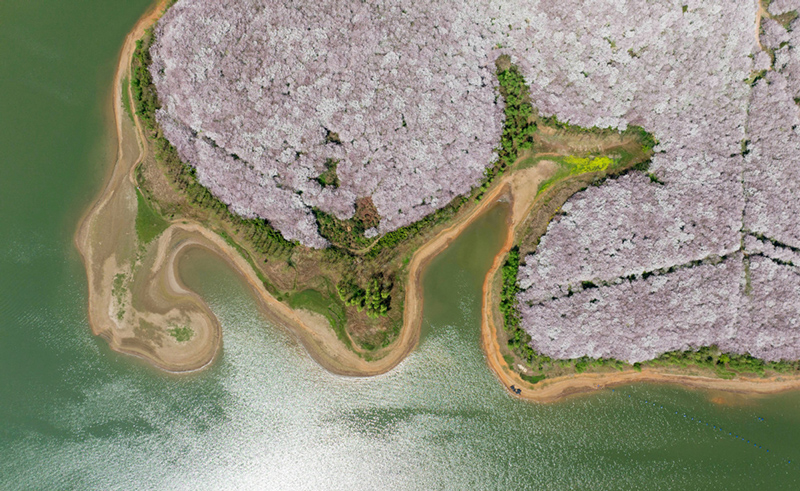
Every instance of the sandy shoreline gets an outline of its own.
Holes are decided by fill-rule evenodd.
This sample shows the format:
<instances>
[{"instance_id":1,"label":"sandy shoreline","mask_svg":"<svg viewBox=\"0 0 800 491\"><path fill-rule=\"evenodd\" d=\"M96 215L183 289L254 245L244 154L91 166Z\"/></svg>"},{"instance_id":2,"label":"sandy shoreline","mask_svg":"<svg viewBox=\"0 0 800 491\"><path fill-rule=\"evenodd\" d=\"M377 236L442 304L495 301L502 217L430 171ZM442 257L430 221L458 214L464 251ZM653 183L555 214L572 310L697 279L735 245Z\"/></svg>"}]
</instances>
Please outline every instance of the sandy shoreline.
<instances>
[{"instance_id":1,"label":"sandy shoreline","mask_svg":"<svg viewBox=\"0 0 800 491\"><path fill-rule=\"evenodd\" d=\"M137 23L127 37L121 51L114 81L113 107L118 151L111 175L98 198L83 218L74 239L84 261L89 279L89 322L93 332L107 340L112 349L142 358L162 369L173 372L195 371L209 365L221 344L221 326L204 302L180 282L177 266L180 253L190 247L203 247L222 257L248 284L258 298L263 311L269 319L286 327L297 336L312 357L326 369L336 374L352 376L369 376L388 372L408 356L418 343L422 318L422 278L426 265L442 251L468 226L505 193L511 178L506 176L495 184L476 206L415 251L409 263L403 323L399 337L389 346L375 353L375 361L366 361L342 344L328 324L319 317L303 311L296 312L267 292L250 264L217 234L198 223L185 220L172 224L148 249L153 257L148 269L150 289L157 290L163 299L189 297L204 314L203 343L194 345L194 356L176 346L159 346L158 350L137 343L132 328L112 319L110 306L114 303L110 286L114 272L123 271L116 260L117 250L98 254L97 224L102 214L111 215L129 213L129 209L112 207L129 185L135 185L133 170L148 154L147 139L137 117L133 132L125 129L125 116L119 89L121 80L129 74L129 66L136 42L148 27L158 20L167 2L163 0L151 8ZM97 264L101 261L108 262L110 257L116 261L111 266ZM135 146L126 134L135 133ZM110 221L121 221L116 215ZM159 284L154 280L163 277Z\"/></svg>"},{"instance_id":2,"label":"sandy shoreline","mask_svg":"<svg viewBox=\"0 0 800 491\"><path fill-rule=\"evenodd\" d=\"M149 247L152 264L148 262L146 284L138 287L143 296L150 295L149 289L158 290L153 305L171 313L164 302L182 302L188 306L174 314L190 318L198 327L198 337L189 347L162 341L158 349L137 343L131 325L127 331L112 319L110 307L114 302L111 291L112 272L121 270L97 264L98 241L92 227L112 201L123 199L119 195L135 184L131 171L148 155L147 141L137 117L134 130L126 130L119 87L122 79L127 75L136 42L160 16L167 1L161 0L140 19L125 39L114 80L113 108L117 142L116 160L107 182L97 200L85 214L74 239L86 266L89 286L89 322L93 332L107 340L112 349L139 357L166 371L183 372L199 370L211 364L222 343L221 325L203 300L181 282L177 268L178 260L185 251L193 247L205 248L223 258L248 284L258 299L261 309L270 320L285 327L299 339L314 360L333 373L349 376L370 376L387 372L404 360L415 348L419 340L423 307L422 278L427 265L483 213L502 198L511 202L506 240L485 278L483 288L481 343L490 368L508 389L513 385L522 390L518 397L537 402L553 402L570 395L636 382L669 383L685 386L751 394L765 394L800 388L800 377L776 377L768 379L743 378L728 380L665 373L654 369L597 374L582 374L549 379L533 385L524 381L504 363L498 342L495 315L498 303L491 287L518 232L535 203L538 184L553 170L549 163L543 160L539 166L508 174L499 179L476 206L414 252L408 266L403 323L398 339L376 354L377 360L368 362L343 345L323 318L304 311L295 311L269 294L248 261L217 234L199 223L188 221L173 224ZM153 322L165 322L164 314L160 314Z\"/></svg>"},{"instance_id":3,"label":"sandy shoreline","mask_svg":"<svg viewBox=\"0 0 800 491\"><path fill-rule=\"evenodd\" d=\"M139 312L133 305L132 292L114 292L113 284L117 274L131 275L129 282L133 286L134 262L138 259L133 227L136 211L135 182L131 172L145 155L135 135L141 128L135 128L127 121L122 105L121 81L129 75L129 65L138 40L143 36L145 29L158 20L168 0L161 0L149 8L127 35L121 48L113 81L112 92L113 137L116 150L110 173L98 197L82 217L74 240L87 272L89 305L88 320L93 333L105 339L113 350L138 357L166 371L195 371L203 368L212 360L219 346L220 332L216 328L213 314L198 296L184 289L175 291L166 290L153 292L156 301L179 300L182 304L180 309L164 309ZM190 345L180 343L151 329L153 323L161 323L167 326L184 321L196 326L194 338ZM135 337L137 330L146 334L147 342Z\"/></svg>"}]
</instances>

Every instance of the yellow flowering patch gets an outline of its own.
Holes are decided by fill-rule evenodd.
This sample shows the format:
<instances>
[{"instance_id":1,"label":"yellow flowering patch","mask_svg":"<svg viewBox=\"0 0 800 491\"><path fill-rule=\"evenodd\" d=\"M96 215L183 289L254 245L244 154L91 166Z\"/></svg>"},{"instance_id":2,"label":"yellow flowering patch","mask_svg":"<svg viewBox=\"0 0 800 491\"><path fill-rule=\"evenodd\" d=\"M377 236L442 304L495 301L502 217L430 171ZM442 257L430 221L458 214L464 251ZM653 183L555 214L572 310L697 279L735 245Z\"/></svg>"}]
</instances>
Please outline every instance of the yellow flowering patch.
<instances>
[{"instance_id":1,"label":"yellow flowering patch","mask_svg":"<svg viewBox=\"0 0 800 491\"><path fill-rule=\"evenodd\" d=\"M601 171L607 169L609 165L613 163L613 160L609 157L605 156L593 157L592 158L584 157L568 156L564 158L564 162L569 165L574 166L573 172L578 174L583 173Z\"/></svg>"}]
</instances>

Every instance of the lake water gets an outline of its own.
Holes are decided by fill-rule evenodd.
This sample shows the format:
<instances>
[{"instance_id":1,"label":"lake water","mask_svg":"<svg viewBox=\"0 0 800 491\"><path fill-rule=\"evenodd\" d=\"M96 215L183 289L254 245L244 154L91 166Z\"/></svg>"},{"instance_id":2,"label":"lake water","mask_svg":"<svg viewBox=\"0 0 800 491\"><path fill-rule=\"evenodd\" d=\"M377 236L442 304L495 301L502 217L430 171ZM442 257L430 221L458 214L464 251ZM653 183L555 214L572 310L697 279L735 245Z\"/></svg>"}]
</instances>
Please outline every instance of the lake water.
<instances>
[{"instance_id":1,"label":"lake water","mask_svg":"<svg viewBox=\"0 0 800 491\"><path fill-rule=\"evenodd\" d=\"M479 342L480 296L483 277L501 243L504 210L499 206L478 221L430 266L425 277L425 322L420 347L393 372L366 380L337 377L317 366L289 333L266 323L245 284L218 260L197 249L186 256L179 266L187 283L204 295L224 327L222 356L207 371L187 376L165 375L137 360L111 352L103 341L92 336L86 321L86 278L72 238L79 217L101 185L108 164L104 147L111 80L118 50L127 31L148 5L148 1L52 0L6 0L0 3L0 211L0 489L202 489L206 488L359 489L633 489L797 489L800 481L800 393L750 397L649 385L637 385L596 392L544 407L512 399L485 365Z\"/></svg>"}]
</instances>

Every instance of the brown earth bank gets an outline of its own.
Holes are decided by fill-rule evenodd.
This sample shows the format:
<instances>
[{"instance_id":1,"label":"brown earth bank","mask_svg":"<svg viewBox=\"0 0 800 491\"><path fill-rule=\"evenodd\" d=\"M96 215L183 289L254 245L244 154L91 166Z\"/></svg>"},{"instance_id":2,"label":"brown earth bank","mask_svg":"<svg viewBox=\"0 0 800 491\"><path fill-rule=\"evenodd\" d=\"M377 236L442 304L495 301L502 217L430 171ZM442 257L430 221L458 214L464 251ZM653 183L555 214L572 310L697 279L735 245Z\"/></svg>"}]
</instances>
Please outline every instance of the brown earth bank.
<instances>
[{"instance_id":1,"label":"brown earth bank","mask_svg":"<svg viewBox=\"0 0 800 491\"><path fill-rule=\"evenodd\" d=\"M143 358L162 369L172 371L192 371L206 366L213 358L220 344L221 334L216 318L201 299L182 285L174 269L175 257L187 243L187 239L174 231L164 234L157 243L143 244L136 237L137 192L131 172L144 155L137 137L137 130L125 116L122 103L121 81L129 76L128 61L145 29L157 20L167 4L165 0L157 3L139 20L124 41L113 83L113 127L108 130L117 149L111 173L99 197L82 218L74 239L87 271L89 296L89 322L93 332L107 340L112 349Z\"/></svg>"}]
</instances>

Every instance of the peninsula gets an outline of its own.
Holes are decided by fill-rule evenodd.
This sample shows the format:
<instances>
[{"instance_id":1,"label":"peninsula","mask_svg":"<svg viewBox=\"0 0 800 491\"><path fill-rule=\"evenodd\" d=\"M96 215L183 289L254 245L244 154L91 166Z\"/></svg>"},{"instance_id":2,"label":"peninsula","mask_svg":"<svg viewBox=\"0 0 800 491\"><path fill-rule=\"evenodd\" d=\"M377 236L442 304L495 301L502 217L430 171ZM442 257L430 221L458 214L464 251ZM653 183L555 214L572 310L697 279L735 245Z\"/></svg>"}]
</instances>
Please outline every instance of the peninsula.
<instances>
[{"instance_id":1,"label":"peninsula","mask_svg":"<svg viewBox=\"0 0 800 491\"><path fill-rule=\"evenodd\" d=\"M685 55L717 60L715 97L685 88L675 76L647 77L676 56L658 48L697 22L713 22L711 6L662 12L675 29L648 46L650 24L624 36L627 19L598 11L610 31L601 36L554 6L537 6L556 23L481 6L431 4L426 13L343 3L290 20L292 8L182 1L160 3L139 21L124 43L115 81L114 118L118 155L109 181L75 235L89 275L89 323L115 350L142 357L166 371L195 371L211 363L223 340L219 322L202 299L183 285L176 265L187 249L203 247L224 258L251 286L269 319L290 329L323 367L341 375L366 376L390 371L416 347L422 318L421 278L427 264L480 215L500 200L510 202L507 241L484 285L482 340L489 365L515 395L541 401L639 379L762 393L798 386L799 343L786 310L759 321L746 316L765 305L764 281L795 281L794 234L783 221L788 204L768 201L781 193L752 170L766 164L773 175L794 171L779 163L787 149L776 147L762 110L775 115L775 99L788 99L790 108L777 113L783 126L797 119L793 12L721 3L740 44L684 44ZM563 62L553 61L563 46L545 41L547 30L573 33L598 52L570 53ZM614 84L602 85L609 75L587 67L580 80L560 84L574 75L573 60L612 60ZM725 285L714 301L687 302L716 288ZM644 300L662 287L677 296ZM751 22L757 23L757 52L753 53ZM686 304L675 323L670 320L676 304ZM552 59L546 69L538 68L536 56ZM334 30L341 22L352 23L353 31ZM403 33L394 18L412 21ZM259 49L277 59L251 58ZM640 304L646 308L627 319L624 315ZM780 186L800 185L787 174ZM447 51L460 42L470 51ZM398 37L415 40L411 51ZM535 56L524 46L539 45Z\"/></svg>"}]
</instances>

